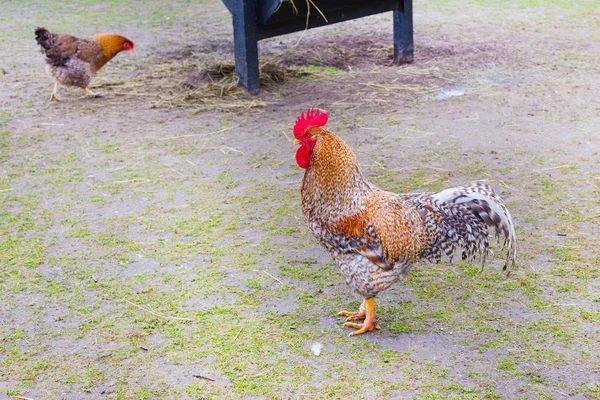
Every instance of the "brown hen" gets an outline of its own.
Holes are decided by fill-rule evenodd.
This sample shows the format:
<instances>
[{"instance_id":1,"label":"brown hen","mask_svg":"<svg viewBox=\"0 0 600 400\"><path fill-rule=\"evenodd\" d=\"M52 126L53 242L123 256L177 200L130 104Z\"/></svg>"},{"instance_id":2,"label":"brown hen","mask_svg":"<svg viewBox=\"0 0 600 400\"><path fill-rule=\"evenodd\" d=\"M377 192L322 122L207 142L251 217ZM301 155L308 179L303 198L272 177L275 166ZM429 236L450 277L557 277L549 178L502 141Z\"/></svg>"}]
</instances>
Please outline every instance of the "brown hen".
<instances>
[{"instance_id":1,"label":"brown hen","mask_svg":"<svg viewBox=\"0 0 600 400\"><path fill-rule=\"evenodd\" d=\"M113 34L99 34L89 38L80 38L67 34L55 34L50 32L45 28L40 27L35 30L36 39L46 60L46 72L55 82L54 89L50 100L60 101L57 95L58 85L81 87L87 95L96 95L87 88L94 74L120 52L134 50L134 42L122 36Z\"/></svg>"}]
</instances>

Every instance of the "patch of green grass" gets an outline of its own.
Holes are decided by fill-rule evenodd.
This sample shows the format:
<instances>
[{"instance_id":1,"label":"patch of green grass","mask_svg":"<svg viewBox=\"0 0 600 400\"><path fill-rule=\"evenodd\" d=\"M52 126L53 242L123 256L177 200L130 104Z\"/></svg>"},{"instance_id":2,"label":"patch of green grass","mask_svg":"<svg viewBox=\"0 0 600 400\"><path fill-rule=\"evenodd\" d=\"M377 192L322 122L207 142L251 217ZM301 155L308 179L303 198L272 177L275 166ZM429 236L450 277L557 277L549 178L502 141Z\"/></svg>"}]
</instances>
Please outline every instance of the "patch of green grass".
<instances>
[{"instance_id":1,"label":"patch of green grass","mask_svg":"<svg viewBox=\"0 0 600 400\"><path fill-rule=\"evenodd\" d=\"M514 360L510 359L507 359L499 361L498 366L499 369L503 370L507 370L507 371L516 369L515 368L515 364Z\"/></svg>"},{"instance_id":2,"label":"patch of green grass","mask_svg":"<svg viewBox=\"0 0 600 400\"><path fill-rule=\"evenodd\" d=\"M171 225L170 228L175 234L185 236L197 236L212 233L214 228L219 226L223 223L222 217L222 213L218 213L218 214L206 216L196 216L190 219L185 219Z\"/></svg>"},{"instance_id":3,"label":"patch of green grass","mask_svg":"<svg viewBox=\"0 0 600 400\"><path fill-rule=\"evenodd\" d=\"M600 323L600 312L598 311L594 312L592 311L588 311L584 310L583 312L582 310L580 314L583 319L584 319L598 323Z\"/></svg>"},{"instance_id":4,"label":"patch of green grass","mask_svg":"<svg viewBox=\"0 0 600 400\"><path fill-rule=\"evenodd\" d=\"M308 65L303 67L299 68L298 75L301 78L310 80L321 79L329 79L334 78L341 75L347 72L333 66L326 66Z\"/></svg>"},{"instance_id":5,"label":"patch of green grass","mask_svg":"<svg viewBox=\"0 0 600 400\"><path fill-rule=\"evenodd\" d=\"M586 258L581 251L581 247L577 246L553 246L552 251L557 259L561 261L568 261L582 263L580 262L585 262Z\"/></svg>"},{"instance_id":6,"label":"patch of green grass","mask_svg":"<svg viewBox=\"0 0 600 400\"><path fill-rule=\"evenodd\" d=\"M401 321L396 321L388 327L389 330L396 333L409 333L413 331L414 330L412 326L408 324Z\"/></svg>"},{"instance_id":7,"label":"patch of green grass","mask_svg":"<svg viewBox=\"0 0 600 400\"><path fill-rule=\"evenodd\" d=\"M318 285L322 286L326 285L334 279L339 276L339 271L329 265L325 265L315 266L313 259L308 258L301 261L301 263L296 265L281 265L279 274L284 277L289 277L309 281Z\"/></svg>"},{"instance_id":8,"label":"patch of green grass","mask_svg":"<svg viewBox=\"0 0 600 400\"><path fill-rule=\"evenodd\" d=\"M10 236L0 242L0 263L10 267L22 267L35 268L42 264L44 260L44 246L42 241L38 238L31 238Z\"/></svg>"},{"instance_id":9,"label":"patch of green grass","mask_svg":"<svg viewBox=\"0 0 600 400\"><path fill-rule=\"evenodd\" d=\"M11 113L6 111L0 111L0 128L4 126L6 123L6 122L10 121L13 117ZM3 131L2 136L7 135L8 135L8 132L4 132ZM0 147L2 147L3 146L0 141Z\"/></svg>"}]
</instances>

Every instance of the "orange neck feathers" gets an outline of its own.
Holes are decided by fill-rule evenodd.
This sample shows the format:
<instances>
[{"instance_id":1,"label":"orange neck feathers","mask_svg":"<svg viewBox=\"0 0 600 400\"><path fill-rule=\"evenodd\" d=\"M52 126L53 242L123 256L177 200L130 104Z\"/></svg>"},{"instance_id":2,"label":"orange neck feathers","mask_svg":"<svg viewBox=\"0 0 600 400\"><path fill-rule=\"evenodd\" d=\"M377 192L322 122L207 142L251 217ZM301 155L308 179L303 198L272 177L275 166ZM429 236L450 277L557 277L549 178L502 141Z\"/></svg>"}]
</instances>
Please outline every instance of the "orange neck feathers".
<instances>
[{"instance_id":1,"label":"orange neck feathers","mask_svg":"<svg viewBox=\"0 0 600 400\"><path fill-rule=\"evenodd\" d=\"M302 205L304 214L319 220L326 225L331 226L336 225L339 219L348 218L358 213L363 206L364 196L367 192L372 191L372 187L366 180L360 169L360 165L355 155L348 145L339 137L331 132L322 128L312 127L306 131L317 138L309 165L306 170L302 185L301 192L303 200Z\"/></svg>"},{"instance_id":2,"label":"orange neck feathers","mask_svg":"<svg viewBox=\"0 0 600 400\"><path fill-rule=\"evenodd\" d=\"M128 49L133 49L133 42L126 38L122 36L114 34L109 34L105 33L103 34L97 34L93 37L100 45L102 49L104 55L108 60L112 59L115 55L124 50L126 50L123 46L127 43L129 43Z\"/></svg>"},{"instance_id":3,"label":"orange neck feathers","mask_svg":"<svg viewBox=\"0 0 600 400\"><path fill-rule=\"evenodd\" d=\"M322 184L327 186L327 182L335 181L341 185L345 185L356 180L357 177L363 177L360 168L360 163L352 150L341 138L330 131L321 128L315 127L308 130L309 134L313 135L317 138L309 168L313 174L315 179L321 178L323 180Z\"/></svg>"}]
</instances>

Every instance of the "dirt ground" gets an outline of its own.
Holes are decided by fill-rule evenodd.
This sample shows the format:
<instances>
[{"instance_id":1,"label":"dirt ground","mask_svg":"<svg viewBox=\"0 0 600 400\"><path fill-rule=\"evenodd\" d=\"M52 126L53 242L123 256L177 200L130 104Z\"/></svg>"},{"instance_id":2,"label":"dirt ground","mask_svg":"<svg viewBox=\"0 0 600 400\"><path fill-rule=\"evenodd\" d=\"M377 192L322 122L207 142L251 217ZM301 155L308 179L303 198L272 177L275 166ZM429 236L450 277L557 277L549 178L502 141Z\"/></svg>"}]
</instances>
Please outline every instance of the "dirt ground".
<instances>
[{"instance_id":1,"label":"dirt ground","mask_svg":"<svg viewBox=\"0 0 600 400\"><path fill-rule=\"evenodd\" d=\"M305 32L261 41L263 91L254 98L235 88L231 70L233 56L231 20L220 1L42 1L3 2L0 50L0 398L61 399L217 399L389 398L394 399L600 399L600 99L600 1L415 1L415 61L413 65L391 66L391 14L384 14ZM329 126L354 148L370 181L393 191L432 191L476 181L489 182L506 201L517 225L519 261L509 277L501 272L501 259L492 260L481 273L479 264L422 265L376 300L380 330L350 339L336 311L357 308L361 300L347 288L327 253L311 238L299 212L299 188L303 172L295 163L292 127L298 114L310 106L329 112ZM62 103L48 103L52 88L32 33L38 25L81 36L112 30L135 40L136 52L120 54L98 74L90 89L103 93L101 98L83 98L80 90L61 88ZM316 342L324 346L318 357L310 349Z\"/></svg>"}]
</instances>

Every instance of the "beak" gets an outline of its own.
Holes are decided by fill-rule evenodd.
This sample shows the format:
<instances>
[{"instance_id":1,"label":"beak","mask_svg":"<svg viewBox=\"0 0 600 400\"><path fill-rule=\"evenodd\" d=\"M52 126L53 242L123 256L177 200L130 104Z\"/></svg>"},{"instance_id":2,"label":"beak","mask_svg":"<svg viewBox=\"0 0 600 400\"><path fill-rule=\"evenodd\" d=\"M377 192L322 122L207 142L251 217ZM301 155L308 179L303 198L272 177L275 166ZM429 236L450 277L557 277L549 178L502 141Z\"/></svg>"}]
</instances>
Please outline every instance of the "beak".
<instances>
[{"instance_id":1,"label":"beak","mask_svg":"<svg viewBox=\"0 0 600 400\"><path fill-rule=\"evenodd\" d=\"M294 142L295 145L300 145L301 143L302 142L298 139L295 139Z\"/></svg>"}]
</instances>

